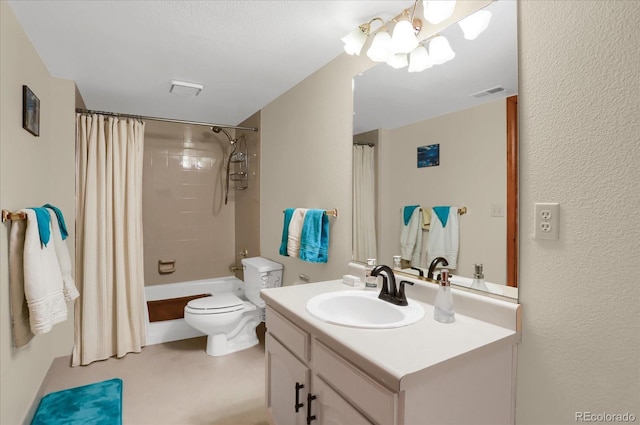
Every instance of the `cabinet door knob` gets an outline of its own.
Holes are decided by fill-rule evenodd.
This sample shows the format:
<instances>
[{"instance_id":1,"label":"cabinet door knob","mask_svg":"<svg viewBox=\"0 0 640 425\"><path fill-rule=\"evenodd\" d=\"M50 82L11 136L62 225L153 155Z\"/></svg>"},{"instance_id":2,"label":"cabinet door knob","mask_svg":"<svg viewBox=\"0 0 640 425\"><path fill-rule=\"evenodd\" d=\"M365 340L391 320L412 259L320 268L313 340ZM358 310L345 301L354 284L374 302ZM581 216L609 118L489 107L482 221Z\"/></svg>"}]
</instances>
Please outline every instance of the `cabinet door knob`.
<instances>
[{"instance_id":1,"label":"cabinet door knob","mask_svg":"<svg viewBox=\"0 0 640 425\"><path fill-rule=\"evenodd\" d=\"M311 402L316 399L316 396L309 393L307 396L307 416L306 421L307 425L311 425L311 421L316 420L316 415L311 415Z\"/></svg>"},{"instance_id":2,"label":"cabinet door knob","mask_svg":"<svg viewBox=\"0 0 640 425\"><path fill-rule=\"evenodd\" d=\"M295 413L299 412L299 409L304 406L304 404L300 402L300 389L304 389L304 385L299 383L300 382L296 382L295 387Z\"/></svg>"}]
</instances>

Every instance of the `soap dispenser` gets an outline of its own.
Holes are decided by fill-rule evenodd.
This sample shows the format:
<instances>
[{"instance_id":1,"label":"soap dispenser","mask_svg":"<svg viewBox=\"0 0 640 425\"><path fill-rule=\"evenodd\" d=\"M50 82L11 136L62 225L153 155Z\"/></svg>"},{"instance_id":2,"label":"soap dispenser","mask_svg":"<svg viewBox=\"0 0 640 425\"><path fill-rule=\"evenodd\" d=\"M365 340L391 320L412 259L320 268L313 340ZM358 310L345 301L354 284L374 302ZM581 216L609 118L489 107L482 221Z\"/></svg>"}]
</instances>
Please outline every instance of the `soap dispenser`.
<instances>
[{"instance_id":1,"label":"soap dispenser","mask_svg":"<svg viewBox=\"0 0 640 425\"><path fill-rule=\"evenodd\" d=\"M489 291L489 290L485 283L483 271L483 264L475 264L474 267L475 268L473 280L471 286L472 289L476 289L485 291Z\"/></svg>"},{"instance_id":2,"label":"soap dispenser","mask_svg":"<svg viewBox=\"0 0 640 425\"><path fill-rule=\"evenodd\" d=\"M444 323L451 323L455 321L455 315L452 295L450 286L449 275L449 271L446 269L441 269L441 277L437 294L435 299L434 308L434 319L439 322Z\"/></svg>"}]
</instances>

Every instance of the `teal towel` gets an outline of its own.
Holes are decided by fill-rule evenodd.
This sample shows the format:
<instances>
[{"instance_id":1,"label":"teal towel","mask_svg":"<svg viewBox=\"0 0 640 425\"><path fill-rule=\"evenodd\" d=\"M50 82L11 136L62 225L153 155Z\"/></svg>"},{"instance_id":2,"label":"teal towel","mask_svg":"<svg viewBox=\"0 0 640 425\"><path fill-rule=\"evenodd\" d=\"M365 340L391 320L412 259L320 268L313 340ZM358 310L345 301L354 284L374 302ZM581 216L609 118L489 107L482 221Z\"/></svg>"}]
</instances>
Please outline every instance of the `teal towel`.
<instances>
[{"instance_id":1,"label":"teal towel","mask_svg":"<svg viewBox=\"0 0 640 425\"><path fill-rule=\"evenodd\" d=\"M50 224L51 218L47 208L35 207L30 208L36 213L38 227L40 239L42 245L46 246L50 239L50 231L51 233Z\"/></svg>"},{"instance_id":2,"label":"teal towel","mask_svg":"<svg viewBox=\"0 0 640 425\"><path fill-rule=\"evenodd\" d=\"M293 214L295 210L294 208L287 208L284 212L284 219L281 244L279 251L280 255L289 256L287 252L288 238L288 230L291 219Z\"/></svg>"},{"instance_id":3,"label":"teal towel","mask_svg":"<svg viewBox=\"0 0 640 425\"><path fill-rule=\"evenodd\" d=\"M58 223L60 229L62 240L65 240L68 236L68 234L65 222L64 217L60 209L50 204L46 204L42 207L52 209L55 213L57 217Z\"/></svg>"},{"instance_id":4,"label":"teal towel","mask_svg":"<svg viewBox=\"0 0 640 425\"><path fill-rule=\"evenodd\" d=\"M300 251L300 259L308 262L317 263L327 263L328 259L329 229L329 220L324 210L318 209L310 209L306 212L301 232Z\"/></svg>"},{"instance_id":5,"label":"teal towel","mask_svg":"<svg viewBox=\"0 0 640 425\"><path fill-rule=\"evenodd\" d=\"M433 207L433 209L441 223L443 228L446 227L450 211L451 206L435 206L437 207Z\"/></svg>"},{"instance_id":6,"label":"teal towel","mask_svg":"<svg viewBox=\"0 0 640 425\"><path fill-rule=\"evenodd\" d=\"M408 225L412 215L413 215L414 210L420 206L418 205L414 205L412 206L406 206L403 208L403 212L404 226Z\"/></svg>"}]
</instances>

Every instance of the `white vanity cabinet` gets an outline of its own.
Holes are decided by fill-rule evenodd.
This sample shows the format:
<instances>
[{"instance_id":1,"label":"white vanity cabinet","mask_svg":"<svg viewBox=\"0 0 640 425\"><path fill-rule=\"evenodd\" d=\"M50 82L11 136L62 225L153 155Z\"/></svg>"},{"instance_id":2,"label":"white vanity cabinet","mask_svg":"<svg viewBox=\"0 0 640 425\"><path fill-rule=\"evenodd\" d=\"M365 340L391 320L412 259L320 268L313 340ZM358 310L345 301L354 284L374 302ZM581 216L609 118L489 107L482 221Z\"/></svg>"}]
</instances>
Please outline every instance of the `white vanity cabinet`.
<instances>
[{"instance_id":1,"label":"white vanity cabinet","mask_svg":"<svg viewBox=\"0 0 640 425\"><path fill-rule=\"evenodd\" d=\"M315 374L313 378L312 393L316 398L312 407L316 416L318 425L371 425L371 423L357 410L320 378Z\"/></svg>"},{"instance_id":2,"label":"white vanity cabinet","mask_svg":"<svg viewBox=\"0 0 640 425\"><path fill-rule=\"evenodd\" d=\"M267 406L272 421L277 425L303 424L316 425L369 425L376 423L392 425L395 395L379 387L374 381L359 372L329 349L315 340L311 343L311 336L277 313L267 307L266 361L267 373L266 372ZM374 414L387 408L392 408L384 416L384 421L371 422L343 396L338 391L353 392L365 407L369 404ZM387 403L383 406L376 405L377 399L370 397L372 389L376 394L381 390L386 393ZM303 344L312 344L305 349ZM289 347L286 342L293 343ZM339 386L334 388L331 384Z\"/></svg>"},{"instance_id":3,"label":"white vanity cabinet","mask_svg":"<svg viewBox=\"0 0 640 425\"><path fill-rule=\"evenodd\" d=\"M274 422L278 424L302 425L306 423L307 405L306 398L310 384L310 374L307 366L290 353L287 349L269 334L266 334L267 390L266 398L269 411Z\"/></svg>"},{"instance_id":4,"label":"white vanity cabinet","mask_svg":"<svg viewBox=\"0 0 640 425\"><path fill-rule=\"evenodd\" d=\"M457 314L455 324L442 324L434 321L432 306L425 303L425 318L415 324L397 329L365 330L334 325L312 318L305 309L306 301L312 296L329 291L344 290L345 285L334 281L263 290L261 295L266 301L266 401L271 422L276 425L352 425L371 424L375 425L502 424L506 425L515 423L515 375L516 348L521 336L520 305L458 294L457 302L469 315Z\"/></svg>"}]
</instances>

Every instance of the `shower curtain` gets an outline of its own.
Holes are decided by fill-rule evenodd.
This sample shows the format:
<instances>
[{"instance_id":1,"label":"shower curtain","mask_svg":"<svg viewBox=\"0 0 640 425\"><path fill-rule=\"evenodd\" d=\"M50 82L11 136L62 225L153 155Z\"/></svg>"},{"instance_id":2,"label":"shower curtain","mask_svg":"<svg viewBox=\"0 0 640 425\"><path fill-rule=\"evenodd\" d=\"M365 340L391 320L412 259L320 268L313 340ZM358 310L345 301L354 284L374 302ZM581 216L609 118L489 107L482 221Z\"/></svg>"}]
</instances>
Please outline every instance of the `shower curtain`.
<instances>
[{"instance_id":1,"label":"shower curtain","mask_svg":"<svg viewBox=\"0 0 640 425\"><path fill-rule=\"evenodd\" d=\"M356 260L365 261L369 258L377 258L376 240L375 217L376 206L375 199L375 170L374 147L366 145L354 145L353 150L353 237L353 258Z\"/></svg>"},{"instance_id":2,"label":"shower curtain","mask_svg":"<svg viewBox=\"0 0 640 425\"><path fill-rule=\"evenodd\" d=\"M75 305L75 328L72 366L85 365L97 360L103 360L113 356L121 357L130 352L140 352L146 342L145 323L142 221L142 178L144 131L145 124L139 121L95 114L89 115L77 114L76 119L77 154L76 165L77 170L76 279L81 296Z\"/></svg>"}]
</instances>

